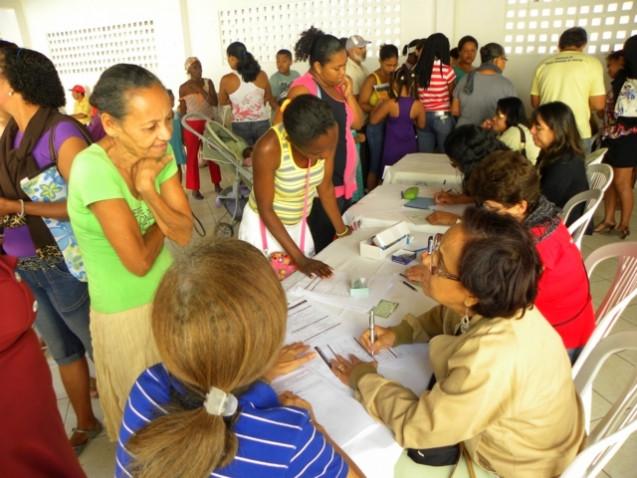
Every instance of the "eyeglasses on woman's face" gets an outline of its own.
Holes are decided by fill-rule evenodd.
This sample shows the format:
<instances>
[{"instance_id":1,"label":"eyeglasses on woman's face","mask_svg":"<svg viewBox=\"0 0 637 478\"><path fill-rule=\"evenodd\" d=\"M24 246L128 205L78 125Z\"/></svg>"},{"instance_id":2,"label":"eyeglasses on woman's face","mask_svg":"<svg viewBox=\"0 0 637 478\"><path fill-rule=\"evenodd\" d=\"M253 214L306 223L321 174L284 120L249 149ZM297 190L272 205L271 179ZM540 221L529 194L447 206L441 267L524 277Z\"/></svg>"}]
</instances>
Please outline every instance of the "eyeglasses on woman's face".
<instances>
[{"instance_id":1,"label":"eyeglasses on woman's face","mask_svg":"<svg viewBox=\"0 0 637 478\"><path fill-rule=\"evenodd\" d=\"M442 234L436 234L433 240L432 247L429 253L429 271L431 275L435 275L451 280L460 282L460 277L456 275L450 273L445 270L444 262L441 256L439 249L441 244Z\"/></svg>"}]
</instances>

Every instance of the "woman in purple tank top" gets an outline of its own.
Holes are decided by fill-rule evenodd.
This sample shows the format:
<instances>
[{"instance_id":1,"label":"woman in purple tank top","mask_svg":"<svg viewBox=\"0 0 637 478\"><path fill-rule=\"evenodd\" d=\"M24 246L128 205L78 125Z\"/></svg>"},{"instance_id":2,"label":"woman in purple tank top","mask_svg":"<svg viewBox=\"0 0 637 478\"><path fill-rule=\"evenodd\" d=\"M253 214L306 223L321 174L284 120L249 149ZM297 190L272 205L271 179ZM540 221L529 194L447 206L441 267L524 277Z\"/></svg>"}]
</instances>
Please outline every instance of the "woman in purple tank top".
<instances>
[{"instance_id":1,"label":"woman in purple tank top","mask_svg":"<svg viewBox=\"0 0 637 478\"><path fill-rule=\"evenodd\" d=\"M378 124L386 119L385 135L382 162L383 166L393 165L407 154L414 153L418 151L415 127L421 129L425 127L425 109L415 96L415 74L403 66L395 72L390 93L390 99L383 101L370 113L370 124Z\"/></svg>"},{"instance_id":2,"label":"woman in purple tank top","mask_svg":"<svg viewBox=\"0 0 637 478\"><path fill-rule=\"evenodd\" d=\"M0 44L0 108L11 117L0 140L0 229L4 230L3 250L5 254L17 258L16 270L21 280L29 285L37 301L36 328L45 340L51 355L57 363L65 390L77 419L70 441L77 454L103 429L92 410L88 367L86 356L92 356L91 339L89 331L89 297L86 283L78 280L70 272L61 250L43 218L52 218L61 221L68 220L66 201L60 199L58 194L66 185L72 162L76 155L87 146L88 133L76 120L57 111L65 102L64 90L54 65L47 57L36 51ZM21 185L25 178L39 178L42 200L31 200ZM51 168L57 168L58 176Z\"/></svg>"}]
</instances>

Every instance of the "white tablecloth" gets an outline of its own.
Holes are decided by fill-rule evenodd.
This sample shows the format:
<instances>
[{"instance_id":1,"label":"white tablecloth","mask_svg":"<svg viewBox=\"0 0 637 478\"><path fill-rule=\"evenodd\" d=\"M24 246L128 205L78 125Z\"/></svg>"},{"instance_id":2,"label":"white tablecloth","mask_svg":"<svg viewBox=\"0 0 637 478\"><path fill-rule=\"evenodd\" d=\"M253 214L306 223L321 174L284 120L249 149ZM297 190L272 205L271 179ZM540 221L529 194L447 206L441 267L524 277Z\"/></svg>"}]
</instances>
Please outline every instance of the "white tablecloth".
<instances>
[{"instance_id":1,"label":"white tablecloth","mask_svg":"<svg viewBox=\"0 0 637 478\"><path fill-rule=\"evenodd\" d=\"M456 169L451 166L448 156L444 154L420 153L413 153L405 156L394 165L386 167L384 172L383 179L384 183L416 184L421 183L432 185L445 185L448 187L456 187L460 185L462 180L462 174Z\"/></svg>"},{"instance_id":2,"label":"white tablecloth","mask_svg":"<svg viewBox=\"0 0 637 478\"><path fill-rule=\"evenodd\" d=\"M431 210L408 208L402 205L407 201L401 198L401 192L414 183L409 184L385 183L375 189L347 210L343 215L344 223L352 225L357 223L358 227L364 228L369 227L388 227L398 222L403 221L407 222L411 231L417 231L429 233L444 233L449 226L437 226L427 223L426 218L433 210L450 211L461 216L467 205L436 206ZM425 186L419 185L419 197L432 197L435 192L440 191L440 187Z\"/></svg>"},{"instance_id":3,"label":"white tablecloth","mask_svg":"<svg viewBox=\"0 0 637 478\"><path fill-rule=\"evenodd\" d=\"M368 229L355 231L351 236L337 240L316 257L329 264L338 272L347 272L350 277L379 275L385 277L395 277L383 293L382 298L399 303L399 308L387 319L377 319L377 325L386 326L398 324L406 313L420 314L435 305L431 299L425 296L420 288L416 291L404 285L398 273L406 267L387 260L377 261L361 258L358 251L360 241L368 238L380 229ZM403 449L395 442L391 433L384 425L370 422L372 428L366 428L367 432L355 438L344 446L344 450L357 464L368 478L384 478L393 476L393 467ZM368 315L341 307L323 303L319 306L339 319L341 324L329 331L323 339L328 342L346 336L359 336L368 326ZM401 362L392 366L392 370L379 370L385 375L400 382L403 374L408 374L411 378L410 388L418 394L425 390L431 375L426 353L421 353L416 362L410 361L410 357L401 358ZM290 299L294 286L306 278L297 272L283 282ZM315 412L317 402L326 400L326 390L313 396L304 396L310 403L314 402ZM414 248L425 243L427 234L415 233ZM329 417L342 424L350 422L350 417L343 411L343 417ZM336 427L327 422L322 423L329 435L332 427ZM311 364L321 365L320 359L316 358ZM337 415L342 405L334 408ZM364 410L356 401L353 405ZM317 415L317 421L321 422L321 417ZM428 346L422 343L423 349Z\"/></svg>"}]
</instances>

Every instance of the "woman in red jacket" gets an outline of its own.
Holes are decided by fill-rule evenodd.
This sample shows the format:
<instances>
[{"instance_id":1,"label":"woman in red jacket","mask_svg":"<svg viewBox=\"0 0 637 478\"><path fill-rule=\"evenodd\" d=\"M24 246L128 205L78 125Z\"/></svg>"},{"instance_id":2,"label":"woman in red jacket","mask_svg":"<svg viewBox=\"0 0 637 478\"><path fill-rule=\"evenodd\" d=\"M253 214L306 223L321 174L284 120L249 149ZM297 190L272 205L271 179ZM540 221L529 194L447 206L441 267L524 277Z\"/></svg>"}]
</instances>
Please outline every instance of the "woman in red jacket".
<instances>
[{"instance_id":1,"label":"woman in red jacket","mask_svg":"<svg viewBox=\"0 0 637 478\"><path fill-rule=\"evenodd\" d=\"M495 212L509 214L525 224L536 238L536 247L542 261L543 269L535 305L561 336L573 363L595 328L595 320L588 278L581 255L559 215L560 209L540 194L540 181L537 171L531 163L518 153L499 151L491 154L474 168L467 184L468 193L482 206Z\"/></svg>"},{"instance_id":2,"label":"woman in red jacket","mask_svg":"<svg viewBox=\"0 0 637 478\"><path fill-rule=\"evenodd\" d=\"M3 417L0 429L0 468L3 476L36 478L55 477L75 478L85 476L68 441L58 409L49 368L41 350L38 338L32 328L35 317L36 304L27 286L15 272L16 259L0 255L0 302L2 309L0 316L0 408Z\"/></svg>"}]
</instances>

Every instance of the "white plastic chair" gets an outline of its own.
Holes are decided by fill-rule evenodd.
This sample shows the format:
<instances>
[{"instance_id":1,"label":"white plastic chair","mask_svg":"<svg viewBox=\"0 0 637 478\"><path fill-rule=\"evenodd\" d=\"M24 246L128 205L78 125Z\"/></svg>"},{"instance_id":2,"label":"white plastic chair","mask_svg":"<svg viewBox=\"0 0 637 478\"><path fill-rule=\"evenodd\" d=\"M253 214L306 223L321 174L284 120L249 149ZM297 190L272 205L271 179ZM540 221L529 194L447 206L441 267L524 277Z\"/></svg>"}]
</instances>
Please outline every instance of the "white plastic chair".
<instances>
[{"instance_id":1,"label":"white plastic chair","mask_svg":"<svg viewBox=\"0 0 637 478\"><path fill-rule=\"evenodd\" d=\"M562 220L566 223L574 208L583 203L586 203L584 213L568 227L570 233L576 246L580 249L583 236L596 210L601 202L603 195L603 191L596 189L590 189L574 195L565 205L562 212Z\"/></svg>"},{"instance_id":2,"label":"white plastic chair","mask_svg":"<svg viewBox=\"0 0 637 478\"><path fill-rule=\"evenodd\" d=\"M585 156L585 162L586 166L592 165L595 164L600 164L602 161L605 155L608 150L608 148L601 148Z\"/></svg>"},{"instance_id":3,"label":"white plastic chair","mask_svg":"<svg viewBox=\"0 0 637 478\"><path fill-rule=\"evenodd\" d=\"M614 174L612 167L607 164L592 164L586 166L586 173L590 189L596 189L601 190L603 194L608 188L612 182Z\"/></svg>"},{"instance_id":4,"label":"white plastic chair","mask_svg":"<svg viewBox=\"0 0 637 478\"><path fill-rule=\"evenodd\" d=\"M573 376L577 376L587 357L601 340L607 336L625 309L637 295L637 242L616 242L601 247L592 252L585 260L585 266L590 280L595 269L602 262L609 259L617 259L617 266L612 283L597 309L595 313L596 321L596 328L573 366Z\"/></svg>"},{"instance_id":5,"label":"white plastic chair","mask_svg":"<svg viewBox=\"0 0 637 478\"><path fill-rule=\"evenodd\" d=\"M637 374L635 370L632 378L624 387L623 392L617 400L588 437L587 446L576 458L560 478L596 477L633 432L637 431ZM584 411L586 431L590 429L593 384L597 375L608 358L615 353L630 349L637 350L637 331L614 334L599 342L585 361L580 371L575 377L575 385L581 399Z\"/></svg>"}]
</instances>

